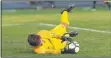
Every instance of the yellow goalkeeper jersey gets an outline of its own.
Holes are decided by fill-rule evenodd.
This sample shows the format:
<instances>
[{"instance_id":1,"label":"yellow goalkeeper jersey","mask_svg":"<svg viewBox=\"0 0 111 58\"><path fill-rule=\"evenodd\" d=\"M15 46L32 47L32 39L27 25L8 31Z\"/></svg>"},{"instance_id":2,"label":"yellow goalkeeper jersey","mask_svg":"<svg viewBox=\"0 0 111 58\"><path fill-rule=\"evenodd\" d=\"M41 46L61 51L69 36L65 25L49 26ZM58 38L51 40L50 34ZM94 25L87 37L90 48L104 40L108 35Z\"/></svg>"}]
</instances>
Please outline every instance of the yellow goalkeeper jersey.
<instances>
[{"instance_id":1,"label":"yellow goalkeeper jersey","mask_svg":"<svg viewBox=\"0 0 111 58\"><path fill-rule=\"evenodd\" d=\"M65 32L66 34L66 26L62 24L63 23L67 24L68 26L69 24L67 11L64 11L62 15L61 14L61 24L57 26L53 29L49 31L45 30L42 30L37 34L40 35L42 40L43 44L39 46L35 46L34 49L35 53L40 54L45 54L49 53L54 54L60 54L61 53L61 49L62 51L66 45L67 42L66 41L62 42L61 37Z\"/></svg>"},{"instance_id":2,"label":"yellow goalkeeper jersey","mask_svg":"<svg viewBox=\"0 0 111 58\"><path fill-rule=\"evenodd\" d=\"M34 51L38 54L45 54L49 53L54 54L60 54L61 53L61 49L62 51L66 45L66 42L62 42L61 37L62 34L64 33L63 30L65 31L64 27L60 28L61 25L60 25L56 27L58 29L59 27L59 33L57 32L53 32L51 31L56 31L56 29L54 29L50 31L44 30L42 30L38 33L41 37L43 45L42 43L42 45L38 47L34 47ZM60 32L61 29L62 32ZM57 31L58 31L58 30L57 29Z\"/></svg>"}]
</instances>

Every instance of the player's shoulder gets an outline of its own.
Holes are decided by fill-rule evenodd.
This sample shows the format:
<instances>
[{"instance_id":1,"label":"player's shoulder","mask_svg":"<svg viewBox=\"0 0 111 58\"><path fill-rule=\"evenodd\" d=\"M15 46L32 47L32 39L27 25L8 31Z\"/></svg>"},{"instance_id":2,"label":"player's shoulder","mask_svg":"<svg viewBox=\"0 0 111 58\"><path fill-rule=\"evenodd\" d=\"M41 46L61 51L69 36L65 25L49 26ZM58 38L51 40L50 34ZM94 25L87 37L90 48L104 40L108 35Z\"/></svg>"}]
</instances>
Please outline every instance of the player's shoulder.
<instances>
[{"instance_id":1,"label":"player's shoulder","mask_svg":"<svg viewBox=\"0 0 111 58\"><path fill-rule=\"evenodd\" d=\"M40 34L51 33L47 30L42 30L37 33Z\"/></svg>"},{"instance_id":2,"label":"player's shoulder","mask_svg":"<svg viewBox=\"0 0 111 58\"><path fill-rule=\"evenodd\" d=\"M47 38L51 36L50 33L51 35L50 31L46 30L40 30L42 31L38 32L38 36L39 35L43 37Z\"/></svg>"},{"instance_id":3,"label":"player's shoulder","mask_svg":"<svg viewBox=\"0 0 111 58\"><path fill-rule=\"evenodd\" d=\"M40 32L50 32L47 30L40 30Z\"/></svg>"}]
</instances>

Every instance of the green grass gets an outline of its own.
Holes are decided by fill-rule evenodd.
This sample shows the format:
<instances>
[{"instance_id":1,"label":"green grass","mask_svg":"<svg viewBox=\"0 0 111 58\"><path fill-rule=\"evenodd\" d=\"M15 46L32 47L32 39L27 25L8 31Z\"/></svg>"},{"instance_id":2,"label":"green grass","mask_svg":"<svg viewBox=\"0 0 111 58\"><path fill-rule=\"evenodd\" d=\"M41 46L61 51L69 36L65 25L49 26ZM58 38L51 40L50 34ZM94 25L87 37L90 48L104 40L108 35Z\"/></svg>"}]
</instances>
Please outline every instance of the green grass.
<instances>
[{"instance_id":1,"label":"green grass","mask_svg":"<svg viewBox=\"0 0 111 58\"><path fill-rule=\"evenodd\" d=\"M80 43L80 50L77 54L57 55L49 55L51 56L43 55L38 55L33 53L33 49L29 46L27 42L27 38L28 34L32 33L36 33L41 30L44 29L49 30L53 28L54 27L40 26L39 23L60 24L60 9L47 9L42 11L41 10L35 11L37 10L16 10L16 12L10 12L6 10L3 10L2 17L2 56L5 57L15 57L13 56L20 57L26 57L26 56L30 58L33 57L55 57L53 56L58 57L76 57L99 56L111 56L111 33L102 33L88 31L78 30L74 30L80 32L79 33L79 35L74 39ZM94 12L92 11L80 9L74 9L69 15L70 26L85 28L90 28L98 30L110 31L111 32L111 12L105 9L100 9ZM68 31L70 31L74 29L68 29ZM16 25L17 24L19 25Z\"/></svg>"}]
</instances>

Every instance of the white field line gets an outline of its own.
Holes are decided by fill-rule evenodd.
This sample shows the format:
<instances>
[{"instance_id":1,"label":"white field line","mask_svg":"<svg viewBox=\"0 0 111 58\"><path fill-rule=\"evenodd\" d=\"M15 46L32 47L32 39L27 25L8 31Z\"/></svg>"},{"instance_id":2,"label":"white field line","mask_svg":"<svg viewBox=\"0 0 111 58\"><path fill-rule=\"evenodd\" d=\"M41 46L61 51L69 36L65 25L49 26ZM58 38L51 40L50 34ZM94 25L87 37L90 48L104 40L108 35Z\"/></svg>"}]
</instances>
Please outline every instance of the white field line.
<instances>
[{"instance_id":1,"label":"white field line","mask_svg":"<svg viewBox=\"0 0 111 58\"><path fill-rule=\"evenodd\" d=\"M71 29L82 30L94 32L105 33L110 33L111 35L111 31L106 31L100 30L90 29L86 28L74 27L68 27ZM39 25L44 26L48 26L53 27L57 25L52 24L40 23L39 24ZM1 26L13 26L24 25L22 24L5 24L3 25Z\"/></svg>"},{"instance_id":2,"label":"white field line","mask_svg":"<svg viewBox=\"0 0 111 58\"><path fill-rule=\"evenodd\" d=\"M110 33L111 35L111 31L106 31L100 30L90 29L86 28L74 27L68 27L71 29L82 30L94 32L105 33ZM57 25L51 24L40 23L39 25L44 26L49 26L52 27Z\"/></svg>"},{"instance_id":3,"label":"white field line","mask_svg":"<svg viewBox=\"0 0 111 58\"><path fill-rule=\"evenodd\" d=\"M7 26L12 26L23 25L21 24L5 24L1 26L4 26L2 27Z\"/></svg>"}]
</instances>

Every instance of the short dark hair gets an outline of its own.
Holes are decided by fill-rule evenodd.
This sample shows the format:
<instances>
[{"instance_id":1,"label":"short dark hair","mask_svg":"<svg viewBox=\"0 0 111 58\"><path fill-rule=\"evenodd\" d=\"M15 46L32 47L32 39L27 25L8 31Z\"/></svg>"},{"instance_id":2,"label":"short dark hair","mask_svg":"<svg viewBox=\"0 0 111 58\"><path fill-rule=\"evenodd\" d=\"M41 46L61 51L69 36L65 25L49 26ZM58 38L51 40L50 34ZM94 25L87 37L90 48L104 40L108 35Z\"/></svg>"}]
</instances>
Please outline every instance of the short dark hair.
<instances>
[{"instance_id":1,"label":"short dark hair","mask_svg":"<svg viewBox=\"0 0 111 58\"><path fill-rule=\"evenodd\" d=\"M29 34L28 39L28 43L32 46L36 46L40 45L41 42L40 37L41 39L40 35L33 34Z\"/></svg>"}]
</instances>

